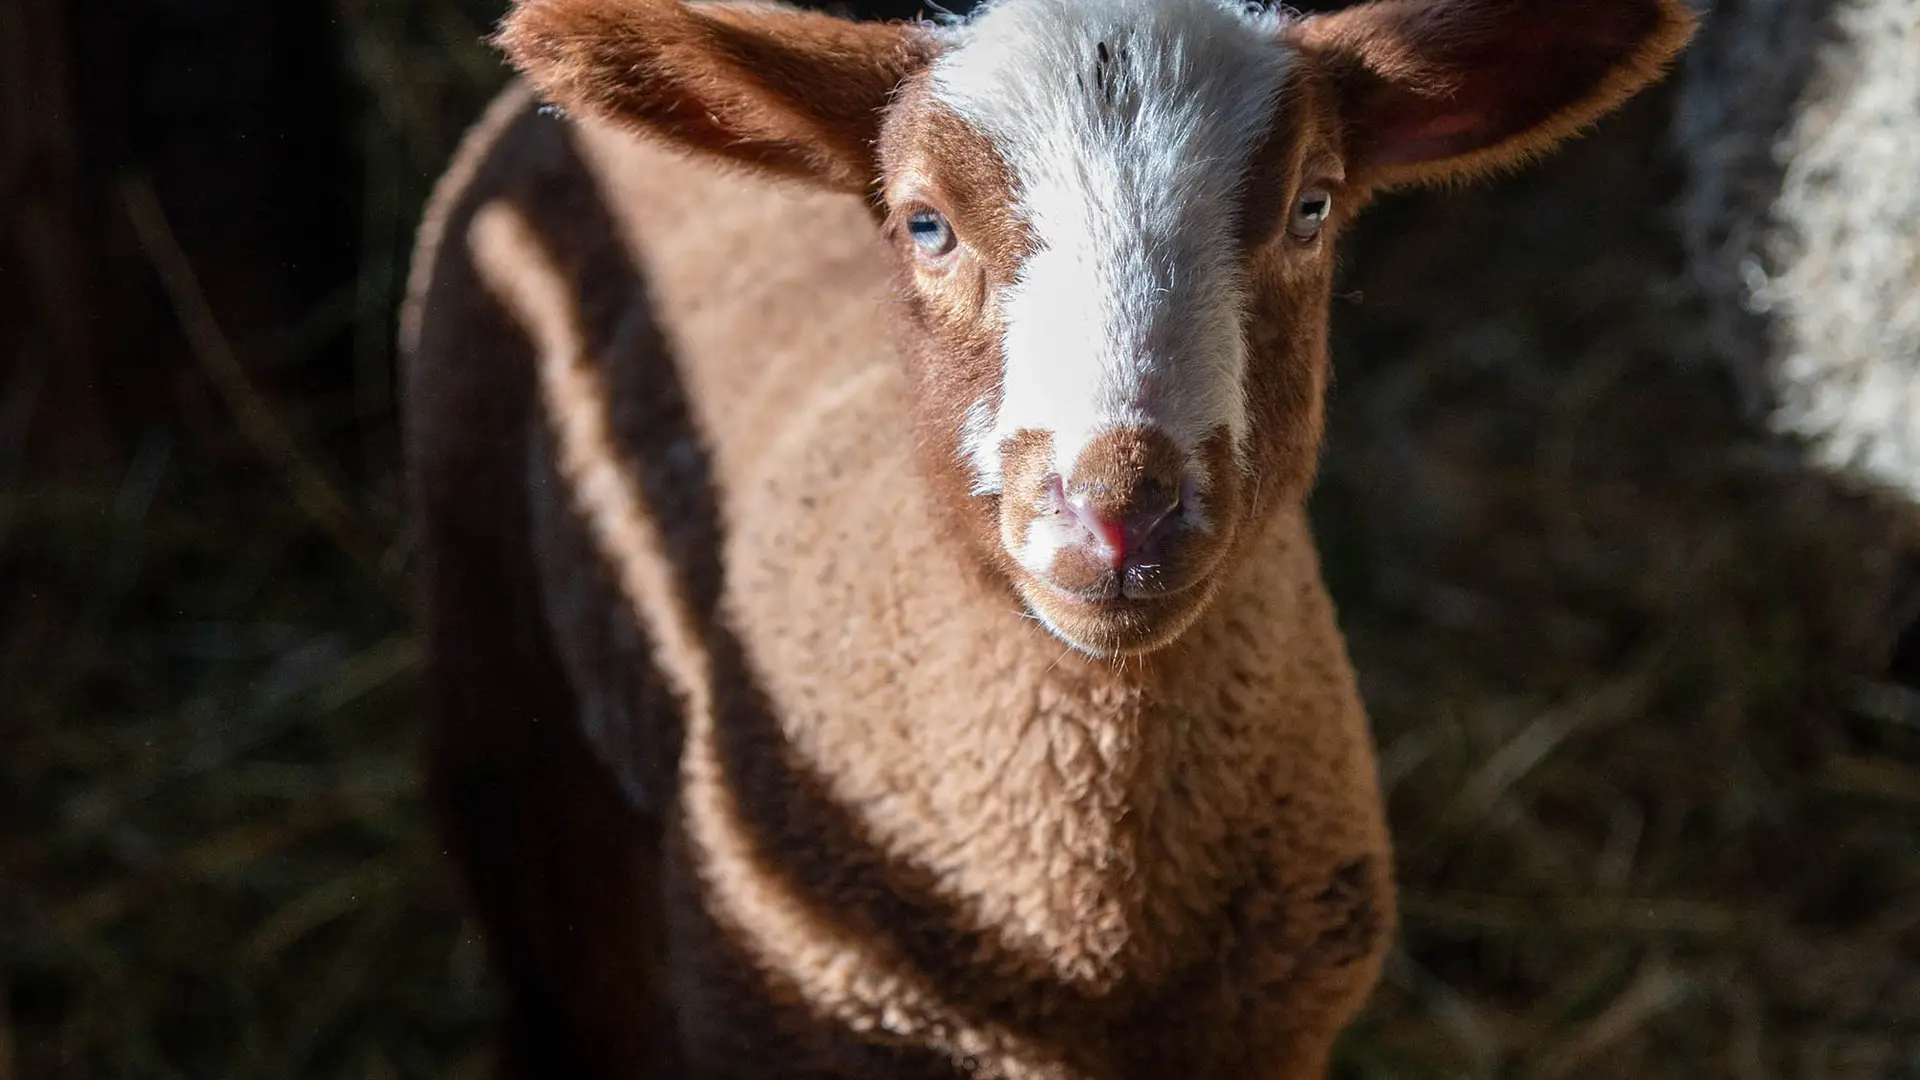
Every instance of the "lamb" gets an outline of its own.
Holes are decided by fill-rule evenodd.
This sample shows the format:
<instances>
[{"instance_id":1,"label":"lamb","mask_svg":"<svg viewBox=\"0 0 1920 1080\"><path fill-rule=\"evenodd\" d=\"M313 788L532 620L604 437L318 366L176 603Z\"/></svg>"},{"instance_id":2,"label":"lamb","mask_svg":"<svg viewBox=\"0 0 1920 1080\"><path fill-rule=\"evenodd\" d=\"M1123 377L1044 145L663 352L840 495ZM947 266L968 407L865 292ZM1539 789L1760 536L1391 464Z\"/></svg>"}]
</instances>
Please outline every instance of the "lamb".
<instances>
[{"instance_id":1,"label":"lamb","mask_svg":"<svg viewBox=\"0 0 1920 1080\"><path fill-rule=\"evenodd\" d=\"M764 4L629 0L519 0L497 39L528 81L505 92L469 138L429 206L403 320L408 457L422 532L432 717L427 748L432 796L509 994L503 1074L725 1077L1300 1078L1325 1075L1334 1039L1375 983L1395 925L1391 858L1369 733L1305 518L1329 379L1326 339L1335 236L1383 187L1480 175L1546 150L1653 80L1692 31L1678 0L1382 0L1311 19L1240 7L1234 0L999 0L963 22L875 24Z\"/></svg>"}]
</instances>

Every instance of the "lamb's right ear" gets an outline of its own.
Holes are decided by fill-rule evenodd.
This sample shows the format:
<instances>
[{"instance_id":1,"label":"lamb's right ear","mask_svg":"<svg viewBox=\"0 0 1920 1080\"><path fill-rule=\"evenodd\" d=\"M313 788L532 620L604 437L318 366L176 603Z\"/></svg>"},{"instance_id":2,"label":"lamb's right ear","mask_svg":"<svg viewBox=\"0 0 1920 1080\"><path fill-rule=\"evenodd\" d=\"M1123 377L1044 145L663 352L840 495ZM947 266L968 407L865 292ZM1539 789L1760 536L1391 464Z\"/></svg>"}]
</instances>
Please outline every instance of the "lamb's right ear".
<instances>
[{"instance_id":1,"label":"lamb's right ear","mask_svg":"<svg viewBox=\"0 0 1920 1080\"><path fill-rule=\"evenodd\" d=\"M903 80L933 58L932 36L915 25L862 23L774 5L723 3L689 5L677 0L518 0L494 40L543 95L563 109L658 133L684 146L842 190L868 194L878 174L873 147L889 97Z\"/></svg>"},{"instance_id":2,"label":"lamb's right ear","mask_svg":"<svg viewBox=\"0 0 1920 1080\"><path fill-rule=\"evenodd\" d=\"M1288 27L1287 38L1332 78L1347 134L1348 182L1367 187L1455 179L1514 165L1565 139L1656 79L1693 32L1695 19L1681 0L1371 0L1329 15L1311 17Z\"/></svg>"}]
</instances>

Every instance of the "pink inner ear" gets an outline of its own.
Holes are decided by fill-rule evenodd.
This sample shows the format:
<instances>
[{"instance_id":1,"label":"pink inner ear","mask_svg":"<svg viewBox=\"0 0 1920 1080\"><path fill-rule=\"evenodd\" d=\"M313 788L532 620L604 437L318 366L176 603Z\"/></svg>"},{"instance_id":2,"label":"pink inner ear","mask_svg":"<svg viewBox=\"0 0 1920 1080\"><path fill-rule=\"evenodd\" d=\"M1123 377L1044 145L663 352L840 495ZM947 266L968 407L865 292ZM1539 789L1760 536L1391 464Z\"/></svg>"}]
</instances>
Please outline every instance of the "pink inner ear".
<instances>
[{"instance_id":1,"label":"pink inner ear","mask_svg":"<svg viewBox=\"0 0 1920 1080\"><path fill-rule=\"evenodd\" d=\"M1448 97L1430 98L1399 91L1386 92L1367 123L1366 157L1377 165L1396 165L1443 160L1475 151L1502 140L1514 128L1512 90L1473 80Z\"/></svg>"},{"instance_id":2,"label":"pink inner ear","mask_svg":"<svg viewBox=\"0 0 1920 1080\"><path fill-rule=\"evenodd\" d=\"M1426 123L1412 123L1400 136L1400 141L1433 146L1456 146L1462 142L1471 142L1476 131L1486 126L1486 119L1476 111L1447 111L1427 118Z\"/></svg>"},{"instance_id":3,"label":"pink inner ear","mask_svg":"<svg viewBox=\"0 0 1920 1080\"><path fill-rule=\"evenodd\" d=\"M1430 68L1451 91L1431 96L1389 77L1369 91L1357 127L1367 134L1367 156L1376 164L1390 166L1442 161L1480 151L1514 139L1594 94L1615 66L1625 62L1657 26L1658 10L1627 5L1610 11L1594 0L1595 8L1582 11L1577 18L1525 17L1504 21L1494 36L1463 44Z\"/></svg>"}]
</instances>

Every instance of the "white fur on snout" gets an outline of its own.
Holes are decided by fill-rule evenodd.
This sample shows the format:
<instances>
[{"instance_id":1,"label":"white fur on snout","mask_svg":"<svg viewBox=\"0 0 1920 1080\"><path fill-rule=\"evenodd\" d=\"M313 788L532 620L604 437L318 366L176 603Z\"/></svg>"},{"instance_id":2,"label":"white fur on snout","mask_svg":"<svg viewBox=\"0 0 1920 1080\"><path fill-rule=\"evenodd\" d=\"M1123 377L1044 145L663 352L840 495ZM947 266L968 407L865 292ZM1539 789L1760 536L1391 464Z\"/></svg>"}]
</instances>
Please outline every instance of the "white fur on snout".
<instances>
[{"instance_id":1,"label":"white fur on snout","mask_svg":"<svg viewBox=\"0 0 1920 1080\"><path fill-rule=\"evenodd\" d=\"M1025 541L1018 545L1007 543L1007 548L1021 568L1038 579L1051 581L1056 558L1061 551L1084 543L1087 538L1080 526L1067 514L1043 514L1035 516L1029 524Z\"/></svg>"},{"instance_id":2,"label":"white fur on snout","mask_svg":"<svg viewBox=\"0 0 1920 1080\"><path fill-rule=\"evenodd\" d=\"M1102 432L1127 425L1159 429L1189 454L1223 428L1238 447L1246 434L1244 310L1237 229L1246 168L1269 127L1290 61L1276 16L1213 0L1024 0L987 6L971 20L945 31L950 46L933 68L935 95L991 139L1014 177L1016 208L1030 229L1036 250L1000 297L1005 374L997 409L981 403L970 414L962 438L982 494L1002 489L1000 445L1022 429L1052 434L1053 470L1069 473L1082 450Z\"/></svg>"}]
</instances>

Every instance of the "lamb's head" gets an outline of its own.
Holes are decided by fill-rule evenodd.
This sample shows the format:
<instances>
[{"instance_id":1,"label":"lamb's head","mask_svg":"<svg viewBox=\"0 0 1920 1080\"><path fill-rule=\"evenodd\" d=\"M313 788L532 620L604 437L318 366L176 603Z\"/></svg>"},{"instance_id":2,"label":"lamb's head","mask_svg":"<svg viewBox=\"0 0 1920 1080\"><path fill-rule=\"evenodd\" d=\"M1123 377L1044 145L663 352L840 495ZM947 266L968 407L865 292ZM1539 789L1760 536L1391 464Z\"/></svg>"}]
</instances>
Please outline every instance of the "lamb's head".
<instances>
[{"instance_id":1,"label":"lamb's head","mask_svg":"<svg viewBox=\"0 0 1920 1080\"><path fill-rule=\"evenodd\" d=\"M1156 649L1190 627L1274 508L1304 499L1318 450L1328 367L1325 347L1334 236L1382 186L1456 178L1514 163L1574 132L1652 80L1692 30L1681 0L1382 0L1303 20L1220 0L993 0L966 22L862 25L789 8L654 0L520 0L500 37L517 64L558 104L664 135L691 149L867 197L898 261L899 333L910 365L921 460L932 494L1049 629L1084 652L1109 655Z\"/></svg>"},{"instance_id":2,"label":"lamb's head","mask_svg":"<svg viewBox=\"0 0 1920 1080\"><path fill-rule=\"evenodd\" d=\"M888 230L901 262L906 335L924 444L950 504L958 502L1031 611L1060 637L1090 652L1138 651L1171 639L1203 609L1237 546L1273 502L1303 495L1319 440L1332 229L1344 173L1332 109L1317 107L1326 88L1301 72L1283 20L1203 0L1007 0L939 36L946 48L898 91L878 145Z\"/></svg>"}]
</instances>

